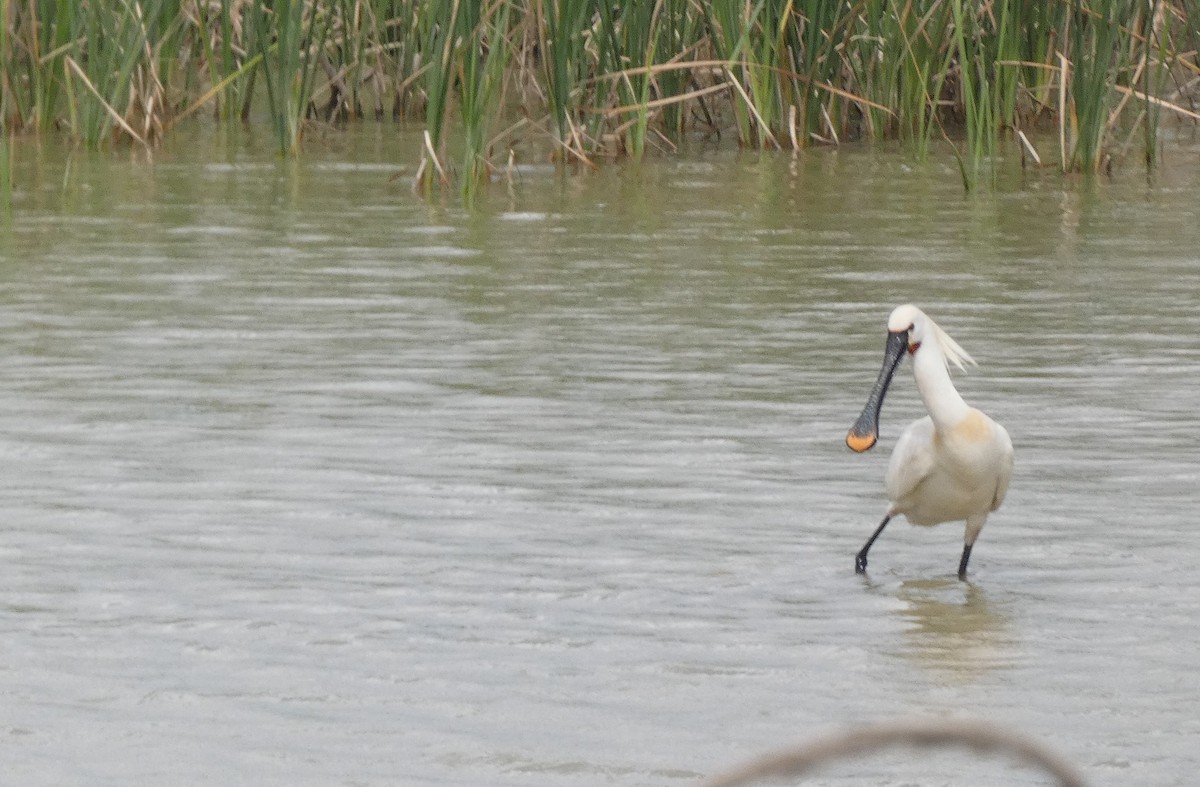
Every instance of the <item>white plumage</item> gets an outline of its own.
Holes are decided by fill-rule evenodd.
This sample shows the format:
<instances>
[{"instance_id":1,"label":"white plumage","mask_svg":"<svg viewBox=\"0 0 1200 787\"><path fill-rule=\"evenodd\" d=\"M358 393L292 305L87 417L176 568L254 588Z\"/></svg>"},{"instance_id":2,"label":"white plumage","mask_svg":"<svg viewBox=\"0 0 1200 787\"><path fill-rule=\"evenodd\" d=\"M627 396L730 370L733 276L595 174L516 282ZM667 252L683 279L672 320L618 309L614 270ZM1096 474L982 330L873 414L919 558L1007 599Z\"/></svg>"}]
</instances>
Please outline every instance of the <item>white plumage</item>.
<instances>
[{"instance_id":1,"label":"white plumage","mask_svg":"<svg viewBox=\"0 0 1200 787\"><path fill-rule=\"evenodd\" d=\"M948 367L951 362L960 368L974 360L930 318L912 304L895 308L888 320L888 339L883 368L862 414L847 436L847 445L856 451L866 451L877 441L879 414L890 380L906 351L912 357L915 382L929 415L910 424L901 435L890 458L885 484L890 503L884 519L856 557L856 571L864 573L869 549L894 515L903 514L911 524L930 526L949 521L965 521L964 545L957 575L964 580L971 549L988 516L1002 504L1012 472L1013 448L1007 431L982 412L966 404L951 381Z\"/></svg>"}]
</instances>

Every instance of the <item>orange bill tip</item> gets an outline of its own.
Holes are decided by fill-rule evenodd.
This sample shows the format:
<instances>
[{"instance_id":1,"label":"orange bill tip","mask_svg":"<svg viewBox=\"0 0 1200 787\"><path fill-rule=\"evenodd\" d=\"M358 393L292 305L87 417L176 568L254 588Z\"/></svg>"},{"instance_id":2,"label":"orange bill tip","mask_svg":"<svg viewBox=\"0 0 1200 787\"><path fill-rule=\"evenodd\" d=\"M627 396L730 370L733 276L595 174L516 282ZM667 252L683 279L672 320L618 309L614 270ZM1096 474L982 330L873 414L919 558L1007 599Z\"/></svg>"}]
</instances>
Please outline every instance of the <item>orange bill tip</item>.
<instances>
[{"instance_id":1,"label":"orange bill tip","mask_svg":"<svg viewBox=\"0 0 1200 787\"><path fill-rule=\"evenodd\" d=\"M846 444L853 451L861 453L873 447L877 440L876 434L860 435L852 431L846 436Z\"/></svg>"}]
</instances>

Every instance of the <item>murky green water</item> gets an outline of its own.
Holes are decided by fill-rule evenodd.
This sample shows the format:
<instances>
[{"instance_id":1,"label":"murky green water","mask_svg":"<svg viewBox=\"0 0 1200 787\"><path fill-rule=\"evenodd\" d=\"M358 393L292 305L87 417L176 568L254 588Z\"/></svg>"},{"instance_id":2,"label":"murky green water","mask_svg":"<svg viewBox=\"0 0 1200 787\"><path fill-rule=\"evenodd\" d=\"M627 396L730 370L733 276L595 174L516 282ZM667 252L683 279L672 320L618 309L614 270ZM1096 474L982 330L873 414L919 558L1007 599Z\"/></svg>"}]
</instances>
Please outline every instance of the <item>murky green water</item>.
<instances>
[{"instance_id":1,"label":"murky green water","mask_svg":"<svg viewBox=\"0 0 1200 787\"><path fill-rule=\"evenodd\" d=\"M924 714L991 720L1024 731L1058 749L1096 784L1189 784L1200 767L1200 573L1195 415L1200 377L1200 225L1193 220L1199 169L1185 150L1151 183L1134 170L1113 182L1063 187L1054 175L1008 176L997 197L963 198L950 160L920 166L898 155L817 151L800 157L710 154L567 177L530 165L475 212L423 203L392 177L416 157L385 132L335 136L302 162L279 162L254 143L180 144L147 162L126 154L66 158L52 147L19 149L15 215L0 244L0 744L6 778L21 784L686 785L764 750L858 723ZM873 550L869 577L855 576L852 557L882 515L886 456L903 426L923 411L905 367L884 409L881 447L858 457L841 442L879 368L887 311L905 300L919 303L981 363L957 383L967 399L1008 426L1018 454L1010 495L976 543L969 585L955 580L962 528L891 526ZM1038 777L1005 760L902 750L826 770L820 784L1029 784Z\"/></svg>"}]
</instances>

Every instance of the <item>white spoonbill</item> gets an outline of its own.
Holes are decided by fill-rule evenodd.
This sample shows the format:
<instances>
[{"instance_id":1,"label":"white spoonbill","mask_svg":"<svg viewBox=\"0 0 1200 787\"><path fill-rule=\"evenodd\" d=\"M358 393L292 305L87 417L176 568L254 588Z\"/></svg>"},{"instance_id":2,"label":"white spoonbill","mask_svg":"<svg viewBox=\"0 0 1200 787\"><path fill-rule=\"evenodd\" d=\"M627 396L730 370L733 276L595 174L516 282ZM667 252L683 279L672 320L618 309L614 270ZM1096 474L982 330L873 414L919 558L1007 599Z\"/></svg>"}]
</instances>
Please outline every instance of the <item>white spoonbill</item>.
<instances>
[{"instance_id":1,"label":"white spoonbill","mask_svg":"<svg viewBox=\"0 0 1200 787\"><path fill-rule=\"evenodd\" d=\"M856 556L856 573L865 573L869 549L893 517L902 513L912 525L930 526L949 521L966 520L964 545L958 570L959 580L965 580L971 549L988 516L1000 506L1006 494L1013 466L1013 446L1006 430L982 412L967 405L950 380L949 362L963 369L964 362L974 364L974 360L932 320L914 305L897 306L888 319L888 334L883 367L862 413L847 435L847 446L858 453L870 449L877 441L879 415L889 384L906 350L912 356L915 382L929 415L910 424L901 435L891 455L885 481L889 504L885 517Z\"/></svg>"}]
</instances>

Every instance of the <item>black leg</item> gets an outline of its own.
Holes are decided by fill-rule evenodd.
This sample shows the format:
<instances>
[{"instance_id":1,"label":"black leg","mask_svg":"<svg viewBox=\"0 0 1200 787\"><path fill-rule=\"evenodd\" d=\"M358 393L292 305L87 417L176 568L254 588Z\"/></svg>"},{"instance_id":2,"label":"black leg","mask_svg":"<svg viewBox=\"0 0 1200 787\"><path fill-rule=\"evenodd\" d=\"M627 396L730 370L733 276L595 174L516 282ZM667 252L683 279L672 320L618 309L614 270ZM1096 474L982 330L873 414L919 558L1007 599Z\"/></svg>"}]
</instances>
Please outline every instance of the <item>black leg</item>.
<instances>
[{"instance_id":1,"label":"black leg","mask_svg":"<svg viewBox=\"0 0 1200 787\"><path fill-rule=\"evenodd\" d=\"M882 532L890 520L891 516L887 515L867 541L856 557L856 573L861 574L865 573L867 565L867 558L869 550L875 541Z\"/></svg>"},{"instance_id":2,"label":"black leg","mask_svg":"<svg viewBox=\"0 0 1200 787\"><path fill-rule=\"evenodd\" d=\"M972 544L964 544L963 550L958 570L958 578L963 581L966 581L967 567L972 548Z\"/></svg>"}]
</instances>

